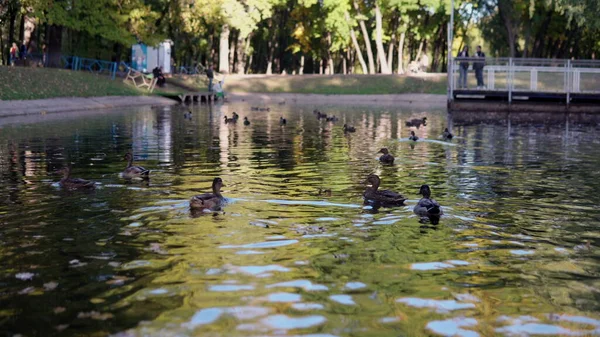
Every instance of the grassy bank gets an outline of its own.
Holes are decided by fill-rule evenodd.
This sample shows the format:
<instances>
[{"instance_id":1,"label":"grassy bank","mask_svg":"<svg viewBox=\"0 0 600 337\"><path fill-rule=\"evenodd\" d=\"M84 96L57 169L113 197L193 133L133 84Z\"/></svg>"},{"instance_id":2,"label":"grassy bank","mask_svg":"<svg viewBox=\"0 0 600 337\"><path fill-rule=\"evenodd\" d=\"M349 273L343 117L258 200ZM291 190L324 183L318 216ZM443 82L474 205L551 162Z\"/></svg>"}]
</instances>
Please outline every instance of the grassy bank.
<instances>
[{"instance_id":1,"label":"grassy bank","mask_svg":"<svg viewBox=\"0 0 600 337\"><path fill-rule=\"evenodd\" d=\"M447 86L445 74L434 74L420 77L397 75L307 75L298 76L266 75L230 75L225 77L225 91L230 92L284 93L317 94L393 94L412 93L445 94ZM199 90L206 90L206 76L177 76L170 81L189 87L195 87Z\"/></svg>"},{"instance_id":2,"label":"grassy bank","mask_svg":"<svg viewBox=\"0 0 600 337\"><path fill-rule=\"evenodd\" d=\"M75 71L60 69L20 67L5 67L0 67L0 100L22 100L64 97L89 97L112 96L129 96L150 95L146 89L139 89L129 83L124 83L120 77L113 80L107 75L98 75L83 71ZM164 88L155 88L153 95L177 94L188 90L172 86L168 86Z\"/></svg>"},{"instance_id":3,"label":"grassy bank","mask_svg":"<svg viewBox=\"0 0 600 337\"><path fill-rule=\"evenodd\" d=\"M124 84L120 79L111 80L108 76L97 75L81 71L76 72L68 70L58 69L37 68L23 67L8 67L4 66L0 68L0 99L7 100L38 99L60 97L78 97L111 96L119 95L124 96L140 95L142 93L132 86Z\"/></svg>"}]
</instances>

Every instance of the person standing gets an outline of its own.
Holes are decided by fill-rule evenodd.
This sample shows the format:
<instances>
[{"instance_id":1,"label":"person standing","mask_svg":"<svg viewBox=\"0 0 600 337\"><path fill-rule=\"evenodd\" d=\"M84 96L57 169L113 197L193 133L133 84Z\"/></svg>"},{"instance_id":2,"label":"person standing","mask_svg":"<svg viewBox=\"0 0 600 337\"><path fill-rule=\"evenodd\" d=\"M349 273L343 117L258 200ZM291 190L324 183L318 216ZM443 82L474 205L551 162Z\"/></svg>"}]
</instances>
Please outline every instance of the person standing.
<instances>
[{"instance_id":1,"label":"person standing","mask_svg":"<svg viewBox=\"0 0 600 337\"><path fill-rule=\"evenodd\" d=\"M43 44L42 49L42 61L43 67L47 67L47 59L48 53L46 44Z\"/></svg>"},{"instance_id":2,"label":"person standing","mask_svg":"<svg viewBox=\"0 0 600 337\"><path fill-rule=\"evenodd\" d=\"M485 54L482 50L481 46L477 46L477 50L475 56L475 57L484 59L482 60L484 61L478 61L474 62L473 67L474 68L477 82L477 89L484 89L485 85L484 86L483 75L483 69L485 65Z\"/></svg>"},{"instance_id":3,"label":"person standing","mask_svg":"<svg viewBox=\"0 0 600 337\"><path fill-rule=\"evenodd\" d=\"M23 41L21 46L20 49L20 59L25 60L27 55L27 49L25 41Z\"/></svg>"},{"instance_id":4,"label":"person standing","mask_svg":"<svg viewBox=\"0 0 600 337\"><path fill-rule=\"evenodd\" d=\"M460 73L459 80L459 88L467 88L467 76L469 64L470 63L466 60L461 60L459 64L459 69ZM457 58L461 59L463 58L467 58L469 57L468 48L469 47L465 46L462 51L458 54Z\"/></svg>"},{"instance_id":5,"label":"person standing","mask_svg":"<svg viewBox=\"0 0 600 337\"><path fill-rule=\"evenodd\" d=\"M10 49L10 53L9 51L10 57L10 65L13 66L15 65L15 61L17 60L18 56L18 48L16 43L12 43L12 47Z\"/></svg>"},{"instance_id":6,"label":"person standing","mask_svg":"<svg viewBox=\"0 0 600 337\"><path fill-rule=\"evenodd\" d=\"M209 80L209 84L208 86L209 92L213 91L213 85L214 73L212 64L209 64L209 66L207 70L206 71L206 75Z\"/></svg>"}]
</instances>

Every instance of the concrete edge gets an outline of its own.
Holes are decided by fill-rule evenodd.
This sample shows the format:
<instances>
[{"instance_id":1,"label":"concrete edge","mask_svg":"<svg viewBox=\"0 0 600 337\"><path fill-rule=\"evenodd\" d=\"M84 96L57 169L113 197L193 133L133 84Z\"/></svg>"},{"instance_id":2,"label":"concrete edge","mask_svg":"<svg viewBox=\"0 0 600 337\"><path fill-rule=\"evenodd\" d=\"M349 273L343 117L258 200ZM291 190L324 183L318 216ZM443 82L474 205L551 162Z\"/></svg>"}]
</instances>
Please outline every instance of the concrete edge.
<instances>
[{"instance_id":1,"label":"concrete edge","mask_svg":"<svg viewBox=\"0 0 600 337\"><path fill-rule=\"evenodd\" d=\"M22 100L0 101L0 117L21 115L79 111L118 108L151 105L155 105L162 106L178 104L176 101L163 97L157 96L105 96L101 97L90 97L86 98L80 97L68 97L54 98L35 100Z\"/></svg>"}]
</instances>

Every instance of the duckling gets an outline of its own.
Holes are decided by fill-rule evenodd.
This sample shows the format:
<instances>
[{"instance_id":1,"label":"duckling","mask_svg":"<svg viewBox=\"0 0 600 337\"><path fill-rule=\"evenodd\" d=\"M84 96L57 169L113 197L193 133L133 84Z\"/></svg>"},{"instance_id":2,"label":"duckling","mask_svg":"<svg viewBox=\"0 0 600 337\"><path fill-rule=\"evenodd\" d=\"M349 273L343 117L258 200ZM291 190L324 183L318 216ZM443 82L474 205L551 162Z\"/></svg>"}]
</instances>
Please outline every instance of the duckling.
<instances>
[{"instance_id":1,"label":"duckling","mask_svg":"<svg viewBox=\"0 0 600 337\"><path fill-rule=\"evenodd\" d=\"M418 135L417 137L414 131L411 131L411 137L410 135L409 140L415 141L415 142L419 139Z\"/></svg>"},{"instance_id":2,"label":"duckling","mask_svg":"<svg viewBox=\"0 0 600 337\"><path fill-rule=\"evenodd\" d=\"M229 118L226 116L224 116L224 120L225 124L230 123L234 123L237 121L233 118Z\"/></svg>"},{"instance_id":3,"label":"duckling","mask_svg":"<svg viewBox=\"0 0 600 337\"><path fill-rule=\"evenodd\" d=\"M244 121L243 122L245 126L247 126L251 124L247 117L244 117Z\"/></svg>"},{"instance_id":4,"label":"duckling","mask_svg":"<svg viewBox=\"0 0 600 337\"><path fill-rule=\"evenodd\" d=\"M411 127L409 126L414 126L418 128L421 124L422 125L426 126L427 119L428 118L424 117L420 119L414 119L405 122L405 125Z\"/></svg>"},{"instance_id":5,"label":"duckling","mask_svg":"<svg viewBox=\"0 0 600 337\"><path fill-rule=\"evenodd\" d=\"M453 134L449 132L448 128L445 128L444 132L443 132L442 136L444 139L451 140L453 138Z\"/></svg>"},{"instance_id":6,"label":"duckling","mask_svg":"<svg viewBox=\"0 0 600 337\"><path fill-rule=\"evenodd\" d=\"M381 163L386 164L393 164L393 163L395 159L389 152L387 148L383 148L377 153L381 153L383 154L379 159Z\"/></svg>"},{"instance_id":7,"label":"duckling","mask_svg":"<svg viewBox=\"0 0 600 337\"><path fill-rule=\"evenodd\" d=\"M150 170L148 170L140 166L137 166L133 165L133 157L131 153L127 153L124 157L124 159L128 161L128 163L127 167L123 170L122 174L123 178L128 179L137 178L148 179L149 177Z\"/></svg>"},{"instance_id":8,"label":"duckling","mask_svg":"<svg viewBox=\"0 0 600 337\"><path fill-rule=\"evenodd\" d=\"M439 204L434 200L430 198L431 194L431 191L428 185L422 185L420 188L419 193L423 196L415 206L413 210L416 215L432 217L444 215L443 214L442 210Z\"/></svg>"},{"instance_id":9,"label":"duckling","mask_svg":"<svg viewBox=\"0 0 600 337\"><path fill-rule=\"evenodd\" d=\"M232 119L237 122L238 118L239 120L239 115L235 112L233 112L233 114Z\"/></svg>"},{"instance_id":10,"label":"duckling","mask_svg":"<svg viewBox=\"0 0 600 337\"><path fill-rule=\"evenodd\" d=\"M286 126L287 122L285 118L281 117L280 118L280 125L284 126L285 124Z\"/></svg>"},{"instance_id":11,"label":"duckling","mask_svg":"<svg viewBox=\"0 0 600 337\"><path fill-rule=\"evenodd\" d=\"M344 132L347 133L345 132L350 132L352 133L356 131L355 127L351 126L349 126L346 124L344 124L343 127Z\"/></svg>"},{"instance_id":12,"label":"duckling","mask_svg":"<svg viewBox=\"0 0 600 337\"><path fill-rule=\"evenodd\" d=\"M329 122L334 122L338 121L338 118L336 116L332 116L330 117L326 117L326 121Z\"/></svg>"},{"instance_id":13,"label":"duckling","mask_svg":"<svg viewBox=\"0 0 600 337\"><path fill-rule=\"evenodd\" d=\"M363 194L365 201L365 203L376 204L388 207L397 206L402 206L406 199L402 195L392 191L386 190L378 190L380 183L380 178L376 175L372 174L367 177L367 182L372 185L368 187Z\"/></svg>"},{"instance_id":14,"label":"duckling","mask_svg":"<svg viewBox=\"0 0 600 337\"><path fill-rule=\"evenodd\" d=\"M266 112L270 111L270 108L259 108L259 111L268 111Z\"/></svg>"},{"instance_id":15,"label":"duckling","mask_svg":"<svg viewBox=\"0 0 600 337\"><path fill-rule=\"evenodd\" d=\"M332 192L331 189L323 189L319 188L317 196L325 196L330 197L332 196Z\"/></svg>"},{"instance_id":16,"label":"duckling","mask_svg":"<svg viewBox=\"0 0 600 337\"><path fill-rule=\"evenodd\" d=\"M95 182L93 181L86 180L79 178L70 178L71 171L71 167L65 167L56 172L63 175L63 177L59 183L62 188L70 190L90 190L95 189Z\"/></svg>"},{"instance_id":17,"label":"duckling","mask_svg":"<svg viewBox=\"0 0 600 337\"><path fill-rule=\"evenodd\" d=\"M251 111L259 111L259 107L251 107Z\"/></svg>"},{"instance_id":18,"label":"duckling","mask_svg":"<svg viewBox=\"0 0 600 337\"><path fill-rule=\"evenodd\" d=\"M223 186L223 182L221 178L218 177L213 179L212 187L213 193L207 193L195 196L191 198L190 203L190 208L193 210L201 210L218 211L225 202L225 198L221 195L220 190Z\"/></svg>"}]
</instances>

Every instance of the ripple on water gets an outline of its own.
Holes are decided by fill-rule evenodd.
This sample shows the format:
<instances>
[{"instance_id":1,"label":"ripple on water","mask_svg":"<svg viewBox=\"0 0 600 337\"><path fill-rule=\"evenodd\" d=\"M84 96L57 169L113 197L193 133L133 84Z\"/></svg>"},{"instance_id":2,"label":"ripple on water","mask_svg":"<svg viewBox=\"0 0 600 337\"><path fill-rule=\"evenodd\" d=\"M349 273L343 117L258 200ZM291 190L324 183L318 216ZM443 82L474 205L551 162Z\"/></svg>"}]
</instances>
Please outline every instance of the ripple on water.
<instances>
[{"instance_id":1,"label":"ripple on water","mask_svg":"<svg viewBox=\"0 0 600 337\"><path fill-rule=\"evenodd\" d=\"M192 329L204 325L210 324L215 322L224 314L229 314L240 320L248 320L268 315L271 310L267 308L254 306L240 306L242 307L220 308L207 308L197 311L192 317L189 322L184 324L185 327Z\"/></svg>"},{"instance_id":2,"label":"ripple on water","mask_svg":"<svg viewBox=\"0 0 600 337\"><path fill-rule=\"evenodd\" d=\"M209 286L208 290L210 291L217 292L231 292L247 290L254 290L255 287L251 285L236 285L225 284L221 285L213 285Z\"/></svg>"},{"instance_id":3,"label":"ripple on water","mask_svg":"<svg viewBox=\"0 0 600 337\"><path fill-rule=\"evenodd\" d=\"M324 324L326 322L326 318L322 316L318 315L307 316L301 317L292 317L285 315L281 314L267 317L261 320L261 323L270 328L275 329L287 330L294 329L300 329L307 328Z\"/></svg>"},{"instance_id":4,"label":"ripple on water","mask_svg":"<svg viewBox=\"0 0 600 337\"><path fill-rule=\"evenodd\" d=\"M456 310L469 309L475 308L475 304L471 303L460 303L454 300L436 300L432 299L412 298L403 298L396 300L396 302L403 303L409 306L420 308L429 308L434 310L439 313L445 313Z\"/></svg>"},{"instance_id":5,"label":"ripple on water","mask_svg":"<svg viewBox=\"0 0 600 337\"><path fill-rule=\"evenodd\" d=\"M287 272L291 269L278 265L267 265L265 266L230 266L228 273L233 274L240 273L259 277L263 277L270 276L270 272Z\"/></svg>"},{"instance_id":6,"label":"ripple on water","mask_svg":"<svg viewBox=\"0 0 600 337\"><path fill-rule=\"evenodd\" d=\"M292 293L280 292L278 293L273 293L268 295L267 297L267 301L276 303L279 302L299 302L302 300L301 295Z\"/></svg>"},{"instance_id":7,"label":"ripple on water","mask_svg":"<svg viewBox=\"0 0 600 337\"><path fill-rule=\"evenodd\" d=\"M437 334L445 336L477 337L480 335L477 332L469 330L463 329L463 327L471 327L477 325L477 320L473 318L459 317L441 321L434 321L430 322L426 325L427 329L428 329Z\"/></svg>"},{"instance_id":8,"label":"ripple on water","mask_svg":"<svg viewBox=\"0 0 600 337\"><path fill-rule=\"evenodd\" d=\"M363 288L367 287L365 286L367 285L361 282L347 282L344 287L347 289L351 290L355 290Z\"/></svg>"},{"instance_id":9,"label":"ripple on water","mask_svg":"<svg viewBox=\"0 0 600 337\"><path fill-rule=\"evenodd\" d=\"M530 255L534 254L534 251L532 250L510 250L510 253L514 255L524 256L525 255Z\"/></svg>"},{"instance_id":10,"label":"ripple on water","mask_svg":"<svg viewBox=\"0 0 600 337\"><path fill-rule=\"evenodd\" d=\"M417 263L413 263L410 268L412 270L420 270L424 271L429 270L436 270L452 268L456 266L465 266L470 264L466 261L458 260L451 260L443 262L433 262Z\"/></svg>"},{"instance_id":11,"label":"ripple on water","mask_svg":"<svg viewBox=\"0 0 600 337\"><path fill-rule=\"evenodd\" d=\"M332 295L328 297L333 301L344 305L356 305L356 304L350 295Z\"/></svg>"},{"instance_id":12,"label":"ripple on water","mask_svg":"<svg viewBox=\"0 0 600 337\"><path fill-rule=\"evenodd\" d=\"M291 281L283 282L269 285L265 288L285 287L294 288L301 288L306 291L319 291L328 290L327 286L319 284L314 284L308 280L295 280Z\"/></svg>"},{"instance_id":13,"label":"ripple on water","mask_svg":"<svg viewBox=\"0 0 600 337\"><path fill-rule=\"evenodd\" d=\"M285 246L297 243L300 242L297 240L281 240L277 241L269 241L249 244L241 245L223 245L218 247L221 248L226 249L233 248L255 249L258 248L273 248Z\"/></svg>"},{"instance_id":14,"label":"ripple on water","mask_svg":"<svg viewBox=\"0 0 600 337\"><path fill-rule=\"evenodd\" d=\"M324 306L322 304L314 303L294 303L290 306L294 309L302 311L315 310L320 310L324 309Z\"/></svg>"}]
</instances>

